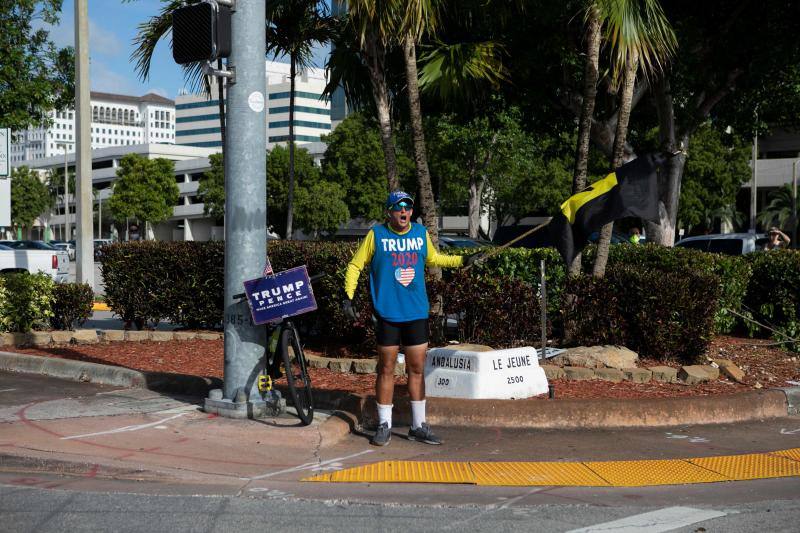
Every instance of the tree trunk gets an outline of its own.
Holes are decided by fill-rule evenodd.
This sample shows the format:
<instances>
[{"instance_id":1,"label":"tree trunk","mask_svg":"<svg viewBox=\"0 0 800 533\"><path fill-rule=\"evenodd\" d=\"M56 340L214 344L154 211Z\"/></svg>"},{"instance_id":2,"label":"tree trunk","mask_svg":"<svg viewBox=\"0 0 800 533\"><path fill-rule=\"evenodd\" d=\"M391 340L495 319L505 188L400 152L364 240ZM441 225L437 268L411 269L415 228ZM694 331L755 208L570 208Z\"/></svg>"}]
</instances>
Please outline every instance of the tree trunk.
<instances>
[{"instance_id":1,"label":"tree trunk","mask_svg":"<svg viewBox=\"0 0 800 533\"><path fill-rule=\"evenodd\" d=\"M289 114L289 177L287 207L286 239L291 241L293 232L293 204L295 180L294 171L294 113L295 91L296 61L295 55L291 53L290 62L290 91Z\"/></svg>"},{"instance_id":2,"label":"tree trunk","mask_svg":"<svg viewBox=\"0 0 800 533\"><path fill-rule=\"evenodd\" d=\"M362 50L369 74L372 88L372 94L376 107L387 174L387 187L389 191L399 189L398 169L392 130L389 94L385 76L385 48L374 33L370 33L365 39Z\"/></svg>"},{"instance_id":3,"label":"tree trunk","mask_svg":"<svg viewBox=\"0 0 800 533\"><path fill-rule=\"evenodd\" d=\"M682 153L668 159L659 174L659 224L648 222L646 227L647 231L648 242L654 242L664 246L671 246L675 243L679 196L682 176L686 161L686 154ZM665 75L654 87L659 125L660 144L662 149L673 152L682 147L684 151L688 148L689 136L685 134L679 141L676 131L674 109L669 79Z\"/></svg>"},{"instance_id":4,"label":"tree trunk","mask_svg":"<svg viewBox=\"0 0 800 533\"><path fill-rule=\"evenodd\" d=\"M624 151L629 119L632 106L633 94L638 66L638 56L630 57L625 69L613 153L611 165L612 171L623 164ZM593 271L594 277L603 277L605 273L613 227L613 222L605 225L601 229Z\"/></svg>"},{"instance_id":5,"label":"tree trunk","mask_svg":"<svg viewBox=\"0 0 800 533\"><path fill-rule=\"evenodd\" d=\"M403 42L404 58L409 106L410 123L412 132L412 142L416 171L416 175L420 193L419 204L423 212L423 221L427 229L433 244L438 246L438 218L427 160L418 86L418 77L416 60L415 43L412 35L408 33Z\"/></svg>"},{"instance_id":6,"label":"tree trunk","mask_svg":"<svg viewBox=\"0 0 800 533\"><path fill-rule=\"evenodd\" d=\"M469 182L468 217L468 233L471 238L476 238L479 236L481 204L481 199L485 181L482 177L472 176Z\"/></svg>"},{"instance_id":7,"label":"tree trunk","mask_svg":"<svg viewBox=\"0 0 800 533\"><path fill-rule=\"evenodd\" d=\"M583 100L579 125L578 141L576 151L576 159L573 177L572 195L586 189L589 148L593 115L596 99L599 64L599 54L601 37L599 15L596 7L591 7L589 14L589 19L587 23L587 56L585 65L584 80ZM578 276L581 272L581 254L579 253L569 268L570 274Z\"/></svg>"}]
</instances>

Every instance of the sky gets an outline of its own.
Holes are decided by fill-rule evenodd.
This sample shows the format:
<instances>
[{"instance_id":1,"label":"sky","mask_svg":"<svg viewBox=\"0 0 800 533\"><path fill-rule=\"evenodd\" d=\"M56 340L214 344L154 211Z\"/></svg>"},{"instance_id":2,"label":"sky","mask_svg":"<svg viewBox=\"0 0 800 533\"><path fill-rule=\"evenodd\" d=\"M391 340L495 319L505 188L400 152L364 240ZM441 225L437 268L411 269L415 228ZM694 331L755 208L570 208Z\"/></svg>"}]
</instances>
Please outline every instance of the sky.
<instances>
[{"instance_id":1,"label":"sky","mask_svg":"<svg viewBox=\"0 0 800 533\"><path fill-rule=\"evenodd\" d=\"M124 2L120 0L88 0L89 20L90 76L91 90L138 96L151 92L173 99L185 85L181 68L173 61L168 40L158 44L154 54L149 80L141 80L135 70L135 63L129 58L134 50L133 42L139 25L160 12L162 4L161 0L132 0ZM54 27L45 26L50 32L50 38L59 48L74 45L74 0L64 0L59 24ZM321 49L314 55L319 66L326 50ZM287 62L283 57L277 61Z\"/></svg>"}]
</instances>

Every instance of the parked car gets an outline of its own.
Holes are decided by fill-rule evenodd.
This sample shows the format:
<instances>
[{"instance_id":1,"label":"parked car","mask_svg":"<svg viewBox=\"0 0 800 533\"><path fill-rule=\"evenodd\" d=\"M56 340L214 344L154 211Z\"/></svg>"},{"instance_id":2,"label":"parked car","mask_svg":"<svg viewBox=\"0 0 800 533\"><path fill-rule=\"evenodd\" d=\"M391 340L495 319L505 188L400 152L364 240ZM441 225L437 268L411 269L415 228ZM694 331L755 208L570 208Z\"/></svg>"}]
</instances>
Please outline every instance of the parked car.
<instances>
[{"instance_id":1,"label":"parked car","mask_svg":"<svg viewBox=\"0 0 800 533\"><path fill-rule=\"evenodd\" d=\"M743 233L729 233L727 234L712 234L688 237L681 240L674 246L679 247L690 248L712 253L720 253L728 255L741 255L762 250L768 238L765 234Z\"/></svg>"},{"instance_id":2,"label":"parked car","mask_svg":"<svg viewBox=\"0 0 800 533\"><path fill-rule=\"evenodd\" d=\"M94 239L93 243L94 249L94 261L99 261L103 254L103 247L112 244L114 241L111 239Z\"/></svg>"},{"instance_id":3,"label":"parked car","mask_svg":"<svg viewBox=\"0 0 800 533\"><path fill-rule=\"evenodd\" d=\"M473 238L463 235L458 234L440 233L439 236L439 245L441 249L456 248L475 248L493 246L492 242L479 238Z\"/></svg>"},{"instance_id":4,"label":"parked car","mask_svg":"<svg viewBox=\"0 0 800 533\"><path fill-rule=\"evenodd\" d=\"M65 251L56 249L40 241L0 241L0 273L21 272L27 271L31 273L42 272L50 276L58 283L68 282L69 272L69 254Z\"/></svg>"},{"instance_id":5,"label":"parked car","mask_svg":"<svg viewBox=\"0 0 800 533\"><path fill-rule=\"evenodd\" d=\"M54 243L51 241L51 245L57 249L67 251L70 260L73 261L75 260L75 255L76 253L74 245L66 242L62 243Z\"/></svg>"}]
</instances>

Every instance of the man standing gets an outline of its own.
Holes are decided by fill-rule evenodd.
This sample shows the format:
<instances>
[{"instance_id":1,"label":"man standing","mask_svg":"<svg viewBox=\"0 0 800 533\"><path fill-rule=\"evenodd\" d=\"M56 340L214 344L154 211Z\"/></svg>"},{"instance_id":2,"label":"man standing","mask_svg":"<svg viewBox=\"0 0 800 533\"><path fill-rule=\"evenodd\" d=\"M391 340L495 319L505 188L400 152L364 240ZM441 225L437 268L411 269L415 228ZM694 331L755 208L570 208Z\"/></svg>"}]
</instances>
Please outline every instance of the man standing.
<instances>
[{"instance_id":1,"label":"man standing","mask_svg":"<svg viewBox=\"0 0 800 533\"><path fill-rule=\"evenodd\" d=\"M345 282L346 298L342 305L346 315L355 321L356 315L352 302L361 270L370 263L370 293L377 320L376 335L379 356L376 386L376 395L379 425L371 443L380 446L388 444L391 438L394 379L394 370L400 346L404 347L406 369L408 374L408 387L412 412L412 424L408 435L409 439L432 444L442 444L441 439L434 435L425 420L425 386L423 373L428 343L428 326L429 306L424 277L426 265L450 268L473 264L483 253L479 253L466 257L440 254L434 246L424 226L411 222L414 202L410 195L399 190L389 194L386 204L388 222L373 227L362 242L347 267Z\"/></svg>"}]
</instances>

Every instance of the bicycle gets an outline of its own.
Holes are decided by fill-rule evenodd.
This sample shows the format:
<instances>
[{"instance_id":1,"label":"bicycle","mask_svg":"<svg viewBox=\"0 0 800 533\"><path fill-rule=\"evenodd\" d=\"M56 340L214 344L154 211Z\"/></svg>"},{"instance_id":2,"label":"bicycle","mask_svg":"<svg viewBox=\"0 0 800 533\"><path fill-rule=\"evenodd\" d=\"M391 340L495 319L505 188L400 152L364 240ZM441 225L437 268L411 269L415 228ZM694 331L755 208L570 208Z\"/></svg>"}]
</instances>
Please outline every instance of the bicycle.
<instances>
[{"instance_id":1,"label":"bicycle","mask_svg":"<svg viewBox=\"0 0 800 533\"><path fill-rule=\"evenodd\" d=\"M310 425L314 416L313 397L310 377L307 370L308 366L297 329L289 316L275 323L267 324L269 341L264 359L264 368L258 379L258 387L262 396L273 391L274 382L285 376L287 381L287 386L292 402L303 425ZM323 273L309 277L311 283L327 275ZM235 294L234 299L246 299L245 293ZM296 364L292 365L292 355ZM281 363L285 372L281 371Z\"/></svg>"}]
</instances>

